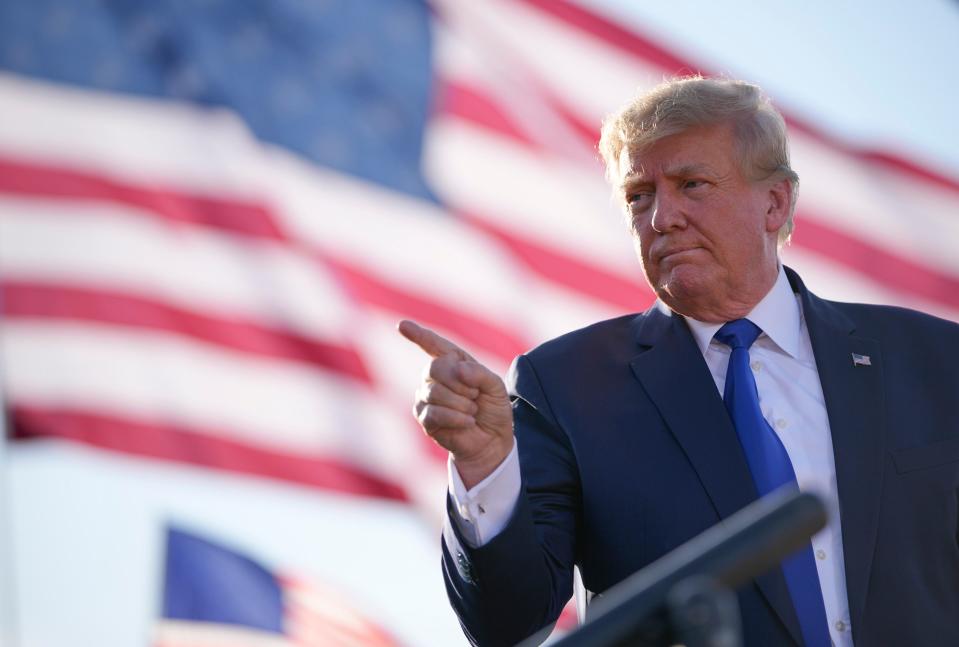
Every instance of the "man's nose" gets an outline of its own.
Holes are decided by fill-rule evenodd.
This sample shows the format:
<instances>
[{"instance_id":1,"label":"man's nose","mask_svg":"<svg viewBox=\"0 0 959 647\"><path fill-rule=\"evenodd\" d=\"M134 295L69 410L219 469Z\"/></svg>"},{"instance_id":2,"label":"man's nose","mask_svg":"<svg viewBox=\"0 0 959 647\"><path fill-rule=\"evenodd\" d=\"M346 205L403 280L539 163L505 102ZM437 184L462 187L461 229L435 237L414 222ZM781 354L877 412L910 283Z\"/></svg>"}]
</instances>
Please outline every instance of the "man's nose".
<instances>
[{"instance_id":1,"label":"man's nose","mask_svg":"<svg viewBox=\"0 0 959 647\"><path fill-rule=\"evenodd\" d=\"M685 214L679 201L676 197L664 192L657 192L655 199L651 224L653 229L657 232L662 233L672 230L685 228L686 224Z\"/></svg>"}]
</instances>

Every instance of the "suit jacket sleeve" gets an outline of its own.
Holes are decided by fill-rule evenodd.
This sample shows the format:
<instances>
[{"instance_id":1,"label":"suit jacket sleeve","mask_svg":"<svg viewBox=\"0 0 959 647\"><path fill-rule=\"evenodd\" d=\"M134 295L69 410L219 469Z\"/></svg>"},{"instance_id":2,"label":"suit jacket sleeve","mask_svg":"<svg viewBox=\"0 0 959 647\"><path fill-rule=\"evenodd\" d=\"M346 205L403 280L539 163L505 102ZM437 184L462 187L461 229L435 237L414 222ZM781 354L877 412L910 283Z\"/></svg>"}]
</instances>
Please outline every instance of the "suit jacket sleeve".
<instances>
[{"instance_id":1,"label":"suit jacket sleeve","mask_svg":"<svg viewBox=\"0 0 959 647\"><path fill-rule=\"evenodd\" d=\"M444 530L443 569L448 595L468 638L474 645L513 645L556 620L572 592L572 575L576 552L577 527L581 521L578 471L569 439L557 423L532 363L526 356L520 356L514 363L508 378L523 484L516 506L504 530L481 548L470 548L449 518Z\"/></svg>"}]
</instances>

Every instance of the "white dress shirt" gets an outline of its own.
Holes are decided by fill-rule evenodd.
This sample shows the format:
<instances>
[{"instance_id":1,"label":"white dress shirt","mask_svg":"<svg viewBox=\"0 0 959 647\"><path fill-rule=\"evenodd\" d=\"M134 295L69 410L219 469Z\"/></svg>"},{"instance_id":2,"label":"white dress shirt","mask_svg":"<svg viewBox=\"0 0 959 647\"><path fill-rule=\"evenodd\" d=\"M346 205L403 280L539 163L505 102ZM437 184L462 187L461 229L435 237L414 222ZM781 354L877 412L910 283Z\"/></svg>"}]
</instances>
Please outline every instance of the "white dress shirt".
<instances>
[{"instance_id":1,"label":"white dress shirt","mask_svg":"<svg viewBox=\"0 0 959 647\"><path fill-rule=\"evenodd\" d=\"M798 295L793 294L782 269L772 289L746 317L763 330L749 350L751 367L756 381L762 413L780 439L791 460L800 490L816 493L824 498L829 514L829 524L811 539L832 642L839 647L853 647L845 578L836 476L831 435L822 389ZM450 459L449 466L450 493L456 513L453 521L471 544L481 546L497 535L507 524L520 492L521 478L515 442L511 453L491 475L467 491ZM730 348L712 338L723 324L710 324L687 318L687 323L712 375L719 393L723 393ZM448 543L456 540L452 533L445 533Z\"/></svg>"}]
</instances>

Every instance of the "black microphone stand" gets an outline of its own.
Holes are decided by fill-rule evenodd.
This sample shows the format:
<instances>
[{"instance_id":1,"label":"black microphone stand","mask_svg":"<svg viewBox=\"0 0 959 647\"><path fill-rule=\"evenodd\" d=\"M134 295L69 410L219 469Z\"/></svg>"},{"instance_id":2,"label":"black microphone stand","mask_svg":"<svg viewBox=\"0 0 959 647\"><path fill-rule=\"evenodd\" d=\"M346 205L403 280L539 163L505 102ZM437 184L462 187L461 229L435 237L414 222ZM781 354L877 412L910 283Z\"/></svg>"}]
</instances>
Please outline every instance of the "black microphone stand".
<instances>
[{"instance_id":1,"label":"black microphone stand","mask_svg":"<svg viewBox=\"0 0 959 647\"><path fill-rule=\"evenodd\" d=\"M555 643L553 647L641 647L680 644L690 647L738 647L741 643L740 615L734 589L777 565L786 557L805 546L813 534L826 525L826 508L817 495L798 492L794 486L787 486L755 502L594 598L590 603L585 624ZM520 647L534 647L535 642L522 642Z\"/></svg>"}]
</instances>

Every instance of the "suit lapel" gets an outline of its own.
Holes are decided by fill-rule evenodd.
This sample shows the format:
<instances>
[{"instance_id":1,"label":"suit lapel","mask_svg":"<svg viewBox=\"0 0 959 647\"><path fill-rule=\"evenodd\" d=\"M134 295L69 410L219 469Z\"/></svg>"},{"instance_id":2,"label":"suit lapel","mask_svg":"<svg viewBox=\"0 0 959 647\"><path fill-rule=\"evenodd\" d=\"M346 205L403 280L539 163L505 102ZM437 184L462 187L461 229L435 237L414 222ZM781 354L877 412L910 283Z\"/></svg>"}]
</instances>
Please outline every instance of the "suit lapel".
<instances>
[{"instance_id":1,"label":"suit lapel","mask_svg":"<svg viewBox=\"0 0 959 647\"><path fill-rule=\"evenodd\" d=\"M885 450L884 441L882 371L881 347L877 341L855 336L853 322L832 305L819 299L806 290L795 274L790 274L802 296L805 320L808 328L825 399L834 450L848 600L852 627L856 629L863 616L867 587L877 536ZM869 357L869 365L854 364L853 354Z\"/></svg>"},{"instance_id":2,"label":"suit lapel","mask_svg":"<svg viewBox=\"0 0 959 647\"><path fill-rule=\"evenodd\" d=\"M669 316L657 311L649 314L641 333L641 343L650 348L632 360L632 369L665 420L671 432L682 447L700 478L719 516L725 518L754 501L757 496L737 435L704 360L683 320L677 316Z\"/></svg>"},{"instance_id":3,"label":"suit lapel","mask_svg":"<svg viewBox=\"0 0 959 647\"><path fill-rule=\"evenodd\" d=\"M724 519L757 499L757 493L737 435L703 357L681 317L664 313L655 306L645 316L637 318L637 340L646 350L632 360L631 368L690 461L720 518ZM802 644L800 627L781 570L776 569L756 579L761 592L790 632L797 644Z\"/></svg>"}]
</instances>

